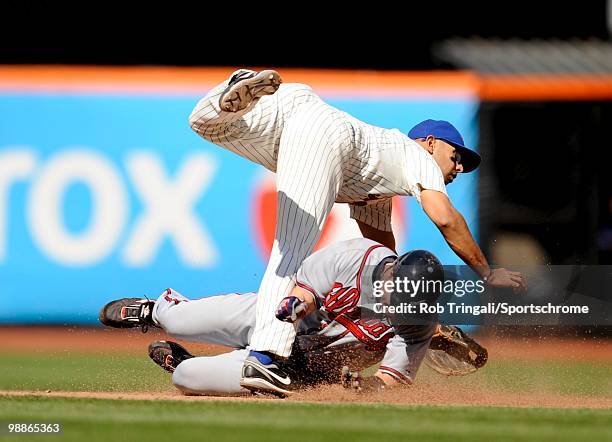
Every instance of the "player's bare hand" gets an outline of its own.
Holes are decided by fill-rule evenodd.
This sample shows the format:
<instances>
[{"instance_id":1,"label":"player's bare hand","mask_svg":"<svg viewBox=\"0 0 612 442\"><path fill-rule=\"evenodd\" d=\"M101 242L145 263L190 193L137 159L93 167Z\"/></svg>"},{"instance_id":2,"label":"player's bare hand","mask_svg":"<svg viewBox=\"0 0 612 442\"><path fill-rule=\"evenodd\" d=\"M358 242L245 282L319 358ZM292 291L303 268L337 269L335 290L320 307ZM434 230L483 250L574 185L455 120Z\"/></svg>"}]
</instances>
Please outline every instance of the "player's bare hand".
<instances>
[{"instance_id":1,"label":"player's bare hand","mask_svg":"<svg viewBox=\"0 0 612 442\"><path fill-rule=\"evenodd\" d=\"M385 382L377 376L364 377L358 372L351 372L348 366L344 366L342 370L341 379L342 386L346 389L354 390L359 393L374 392L384 391L385 387Z\"/></svg>"},{"instance_id":2,"label":"player's bare hand","mask_svg":"<svg viewBox=\"0 0 612 442\"><path fill-rule=\"evenodd\" d=\"M511 271L504 268L493 269L487 279L487 284L493 287L506 288L512 288L517 291L524 291L526 288L526 282L524 277L521 272Z\"/></svg>"}]
</instances>

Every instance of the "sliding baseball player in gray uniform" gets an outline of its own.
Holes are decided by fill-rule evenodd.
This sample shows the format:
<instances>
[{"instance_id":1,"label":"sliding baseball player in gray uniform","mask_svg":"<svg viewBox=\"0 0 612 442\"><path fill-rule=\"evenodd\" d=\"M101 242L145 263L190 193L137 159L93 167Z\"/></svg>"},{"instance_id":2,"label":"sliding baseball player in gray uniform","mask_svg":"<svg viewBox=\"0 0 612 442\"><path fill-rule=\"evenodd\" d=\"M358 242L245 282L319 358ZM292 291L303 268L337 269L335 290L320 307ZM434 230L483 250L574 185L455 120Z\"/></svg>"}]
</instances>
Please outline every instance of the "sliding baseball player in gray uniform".
<instances>
[{"instance_id":1,"label":"sliding baseball player in gray uniform","mask_svg":"<svg viewBox=\"0 0 612 442\"><path fill-rule=\"evenodd\" d=\"M339 382L341 368L346 365L352 373L381 362L377 375L370 383L379 386L412 383L437 326L432 323L412 328L410 333L398 336L384 315L376 315L370 307L379 300L373 295L373 281L385 268L401 262L406 265L413 253L398 258L394 251L369 239L362 238L334 243L316 252L306 259L294 277L295 286L290 296L277 307L276 315L284 321L298 322L296 342L291 356L281 367L291 375L292 384L273 388L267 385L265 390L284 396L300 386L326 382ZM126 298L108 303L101 311L100 319L104 324L115 327L157 326L163 328L170 335L181 340L219 344L237 349L217 356L193 357L177 344L163 341L151 344L150 355L159 365L173 372L173 383L183 392L195 394L234 394L247 391L240 385L242 367L249 353L247 349L255 328L255 311L257 299L256 293L219 295L192 301L171 289L166 289L157 300ZM441 264L432 256L431 265L441 269ZM276 384L262 376L262 383Z\"/></svg>"},{"instance_id":2,"label":"sliding baseball player in gray uniform","mask_svg":"<svg viewBox=\"0 0 612 442\"><path fill-rule=\"evenodd\" d=\"M211 90L195 107L190 117L190 125L195 132L204 138L276 173L277 195L277 225L270 259L258 292L255 327L250 340L251 354L246 358L241 383L248 388L266 390L260 383L261 374L278 376L277 388L290 381L276 363L290 355L296 333L295 326L276 319L275 311L279 302L290 294L294 286L293 276L306 257L312 252L334 203L347 203L364 236L394 249L395 241L391 226L391 197L398 195L415 196L457 255L492 285L514 287L522 285L520 276L501 269L491 270L482 252L474 240L463 218L450 203L445 186L453 181L459 172L470 172L478 167L480 159L477 153L465 147L461 135L449 122L426 120L413 128L407 136L396 130L385 129L366 124L327 104L304 84L283 84L278 73L270 70L260 72L238 70L227 80Z\"/></svg>"}]
</instances>

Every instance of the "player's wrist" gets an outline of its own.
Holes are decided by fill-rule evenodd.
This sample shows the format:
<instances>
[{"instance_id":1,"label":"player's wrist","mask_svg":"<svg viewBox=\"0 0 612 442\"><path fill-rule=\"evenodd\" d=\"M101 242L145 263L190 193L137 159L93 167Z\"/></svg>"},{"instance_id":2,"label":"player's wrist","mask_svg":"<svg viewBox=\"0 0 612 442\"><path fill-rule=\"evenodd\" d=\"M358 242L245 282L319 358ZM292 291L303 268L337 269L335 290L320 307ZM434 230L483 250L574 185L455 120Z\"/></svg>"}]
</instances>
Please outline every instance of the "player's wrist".
<instances>
[{"instance_id":1,"label":"player's wrist","mask_svg":"<svg viewBox=\"0 0 612 442\"><path fill-rule=\"evenodd\" d=\"M488 283L493 273L492 269L488 266L482 268L476 273L479 273L480 277L485 283L485 284Z\"/></svg>"},{"instance_id":2,"label":"player's wrist","mask_svg":"<svg viewBox=\"0 0 612 442\"><path fill-rule=\"evenodd\" d=\"M317 309L317 300L313 294L309 291L302 288L296 285L291 292L291 296L294 296L301 300L305 304L306 308L305 315L307 315L313 312Z\"/></svg>"},{"instance_id":3,"label":"player's wrist","mask_svg":"<svg viewBox=\"0 0 612 442\"><path fill-rule=\"evenodd\" d=\"M386 373L380 372L380 371L376 373L375 377L378 379L384 384L383 387L387 388L395 385L399 382L392 376Z\"/></svg>"}]
</instances>

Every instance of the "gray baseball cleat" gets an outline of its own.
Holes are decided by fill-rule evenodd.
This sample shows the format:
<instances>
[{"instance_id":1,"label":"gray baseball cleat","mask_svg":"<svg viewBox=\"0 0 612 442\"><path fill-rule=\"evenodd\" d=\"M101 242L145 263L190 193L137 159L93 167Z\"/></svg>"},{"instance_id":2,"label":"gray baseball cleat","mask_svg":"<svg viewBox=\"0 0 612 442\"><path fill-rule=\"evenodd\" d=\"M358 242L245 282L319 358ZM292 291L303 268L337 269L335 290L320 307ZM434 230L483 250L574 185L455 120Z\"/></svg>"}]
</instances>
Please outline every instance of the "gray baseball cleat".
<instances>
[{"instance_id":1,"label":"gray baseball cleat","mask_svg":"<svg viewBox=\"0 0 612 442\"><path fill-rule=\"evenodd\" d=\"M149 357L158 365L168 372L173 373L179 364L186 360L195 357L191 354L183 347L177 343L170 341L155 341L149 345L148 349Z\"/></svg>"},{"instance_id":2,"label":"gray baseball cleat","mask_svg":"<svg viewBox=\"0 0 612 442\"><path fill-rule=\"evenodd\" d=\"M219 105L221 109L226 112L236 112L245 109L256 100L263 96L275 94L282 82L280 75L275 70L266 70L259 72L243 69L241 69L234 72L230 78L228 85L219 98Z\"/></svg>"}]
</instances>

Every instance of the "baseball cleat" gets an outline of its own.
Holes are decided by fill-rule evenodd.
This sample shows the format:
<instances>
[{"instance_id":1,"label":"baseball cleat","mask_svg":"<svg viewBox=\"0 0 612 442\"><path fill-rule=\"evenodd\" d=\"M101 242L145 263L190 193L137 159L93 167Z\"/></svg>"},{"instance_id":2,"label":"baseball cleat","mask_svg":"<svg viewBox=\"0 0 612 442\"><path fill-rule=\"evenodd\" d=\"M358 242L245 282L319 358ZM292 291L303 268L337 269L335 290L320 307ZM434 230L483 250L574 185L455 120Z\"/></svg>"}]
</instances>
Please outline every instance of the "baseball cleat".
<instances>
[{"instance_id":1,"label":"baseball cleat","mask_svg":"<svg viewBox=\"0 0 612 442\"><path fill-rule=\"evenodd\" d=\"M106 304L100 312L99 319L102 324L116 328L132 328L141 327L143 332L147 331L149 326L159 327L153 322L152 315L153 309L155 302L148 299L140 298L123 298L121 299L112 301Z\"/></svg>"},{"instance_id":2,"label":"baseball cleat","mask_svg":"<svg viewBox=\"0 0 612 442\"><path fill-rule=\"evenodd\" d=\"M291 394L292 385L290 377L267 355L257 352L251 351L244 363L240 385L254 393L269 393L279 397L285 397Z\"/></svg>"},{"instance_id":3,"label":"baseball cleat","mask_svg":"<svg viewBox=\"0 0 612 442\"><path fill-rule=\"evenodd\" d=\"M219 98L219 105L221 109L226 112L236 112L244 109L260 97L274 94L278 89L282 81L280 76L275 70L266 70L259 72L241 69L231 75L228 85Z\"/></svg>"},{"instance_id":4,"label":"baseball cleat","mask_svg":"<svg viewBox=\"0 0 612 442\"><path fill-rule=\"evenodd\" d=\"M154 362L168 372L173 373L178 365L183 362L182 361L195 357L186 350L186 349L177 343L169 341L157 341L150 344L148 348L149 356Z\"/></svg>"}]
</instances>

